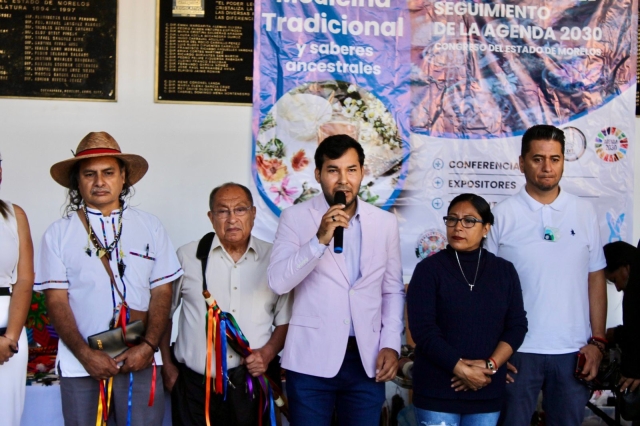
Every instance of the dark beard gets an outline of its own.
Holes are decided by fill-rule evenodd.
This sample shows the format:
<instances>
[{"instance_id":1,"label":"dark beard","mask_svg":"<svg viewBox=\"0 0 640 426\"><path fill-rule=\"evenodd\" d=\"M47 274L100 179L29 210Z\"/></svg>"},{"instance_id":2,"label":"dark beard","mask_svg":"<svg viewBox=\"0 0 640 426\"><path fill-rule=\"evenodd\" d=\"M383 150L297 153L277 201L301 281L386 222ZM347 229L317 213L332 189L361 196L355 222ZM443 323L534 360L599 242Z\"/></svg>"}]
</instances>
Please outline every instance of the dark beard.
<instances>
[{"instance_id":1,"label":"dark beard","mask_svg":"<svg viewBox=\"0 0 640 426\"><path fill-rule=\"evenodd\" d=\"M553 190L558 187L559 183L560 182L553 184L555 185L545 185L533 182L531 182L531 185L538 189L538 190L547 192Z\"/></svg>"}]
</instances>

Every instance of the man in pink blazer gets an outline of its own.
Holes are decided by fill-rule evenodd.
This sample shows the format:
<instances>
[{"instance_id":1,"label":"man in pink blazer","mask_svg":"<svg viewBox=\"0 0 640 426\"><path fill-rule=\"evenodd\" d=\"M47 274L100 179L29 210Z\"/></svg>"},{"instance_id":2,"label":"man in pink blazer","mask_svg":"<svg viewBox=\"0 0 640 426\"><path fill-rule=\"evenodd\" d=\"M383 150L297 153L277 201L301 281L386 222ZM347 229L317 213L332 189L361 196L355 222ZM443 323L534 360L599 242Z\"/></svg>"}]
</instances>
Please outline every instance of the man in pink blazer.
<instances>
[{"instance_id":1,"label":"man in pink blazer","mask_svg":"<svg viewBox=\"0 0 640 426\"><path fill-rule=\"evenodd\" d=\"M359 143L347 135L335 135L327 138L319 145L315 154L315 176L322 188L323 195L284 210L281 216L268 270L269 284L275 293L282 294L295 290L293 309L281 364L287 371L287 386L292 426L329 426L335 408L340 425L357 426L377 425L385 396L384 383L395 376L403 329L404 293L401 268L398 228L395 216L358 199L363 174L364 152ZM344 252L334 253L334 232L338 226L344 228ZM334 196L339 190L346 194L346 204L334 204Z\"/></svg>"}]
</instances>

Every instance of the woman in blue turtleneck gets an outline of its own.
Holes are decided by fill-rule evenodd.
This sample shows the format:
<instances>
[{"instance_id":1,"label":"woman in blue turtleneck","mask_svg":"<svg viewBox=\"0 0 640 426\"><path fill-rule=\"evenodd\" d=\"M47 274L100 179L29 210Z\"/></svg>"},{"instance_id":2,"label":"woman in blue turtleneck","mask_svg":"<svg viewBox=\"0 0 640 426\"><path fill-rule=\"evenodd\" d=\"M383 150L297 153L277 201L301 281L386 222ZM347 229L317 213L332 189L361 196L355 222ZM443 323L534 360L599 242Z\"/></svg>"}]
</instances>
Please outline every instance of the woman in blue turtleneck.
<instances>
[{"instance_id":1,"label":"woman in blue turtleneck","mask_svg":"<svg viewBox=\"0 0 640 426\"><path fill-rule=\"evenodd\" d=\"M455 424L459 426L485 426L496 425L501 407L506 383L506 364L511 355L521 344L527 330L527 322L519 279L514 266L509 262L482 249L482 243L494 220L488 204L482 197L472 194L462 194L453 199L444 218L449 244L446 249L421 261L415 269L408 289L407 298L409 329L416 344L413 376L414 402L418 424Z\"/></svg>"}]
</instances>

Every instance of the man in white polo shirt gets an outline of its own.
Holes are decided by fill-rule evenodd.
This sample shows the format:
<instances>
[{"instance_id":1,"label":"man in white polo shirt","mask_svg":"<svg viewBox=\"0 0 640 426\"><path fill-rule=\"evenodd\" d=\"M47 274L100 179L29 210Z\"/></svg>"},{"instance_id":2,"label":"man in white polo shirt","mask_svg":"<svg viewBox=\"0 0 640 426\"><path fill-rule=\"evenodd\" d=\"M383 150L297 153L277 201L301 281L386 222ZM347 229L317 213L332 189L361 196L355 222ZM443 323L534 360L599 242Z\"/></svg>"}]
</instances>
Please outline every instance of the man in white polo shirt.
<instances>
[{"instance_id":1,"label":"man in white polo shirt","mask_svg":"<svg viewBox=\"0 0 640 426\"><path fill-rule=\"evenodd\" d=\"M559 186L564 164L564 134L559 128L547 125L532 126L523 136L519 168L525 174L526 183L519 193L498 204L494 209L495 223L488 236L487 249L513 263L520 277L529 328L523 344L511 358L513 382L507 385L507 398L501 417L501 424L511 426L529 426L539 392L543 392L547 426L576 426L582 423L585 405L589 396L589 389L573 376L580 354L586 359L581 373L586 381L595 378L604 351L606 311L607 307L606 284L603 270L606 265L601 244L597 215L589 202L568 193Z\"/></svg>"},{"instance_id":2,"label":"man in white polo shirt","mask_svg":"<svg viewBox=\"0 0 640 426\"><path fill-rule=\"evenodd\" d=\"M266 372L269 378L280 384L280 367L278 354L283 348L291 314L293 296L287 294L279 296L268 287L267 274L272 245L251 235L256 212L251 193L245 186L235 183L227 183L213 189L210 195L208 216L216 233L178 248L178 257L185 273L177 282L174 290L172 312L182 303L179 319L177 340L174 349L175 361L169 357L169 328L162 343L163 347L165 384L172 393L172 418L174 426L206 426L205 404L207 384L204 377L207 356L206 307L203 289L207 289L222 310L233 315L252 348L252 354L244 359L229 346L227 350L227 364L229 380L226 396L211 392L209 403L209 416L212 424L230 426L254 426L260 424L259 417L264 407L260 407L259 384L256 379L251 380L256 394L252 397L247 375L257 377ZM266 412L262 424L270 424ZM206 270L203 278L203 258ZM215 364L210 370L215 373Z\"/></svg>"},{"instance_id":3,"label":"man in white polo shirt","mask_svg":"<svg viewBox=\"0 0 640 426\"><path fill-rule=\"evenodd\" d=\"M173 281L182 275L182 270L164 227L155 216L132 207L125 202L132 186L144 176L148 167L146 160L138 155L122 153L116 141L107 132L91 132L81 141L73 158L55 164L50 171L55 181L68 189L69 202L66 216L53 223L44 233L36 263L35 291L44 291L51 321L60 337L57 361L57 369L60 375L63 414L66 426L83 426L102 423L100 413L106 413L110 424L124 425L159 426L163 423L164 405L162 377L153 364L162 365L158 346L168 321ZM87 337L104 332L136 318L146 321L145 333L140 343L114 358L88 345Z\"/></svg>"}]
</instances>

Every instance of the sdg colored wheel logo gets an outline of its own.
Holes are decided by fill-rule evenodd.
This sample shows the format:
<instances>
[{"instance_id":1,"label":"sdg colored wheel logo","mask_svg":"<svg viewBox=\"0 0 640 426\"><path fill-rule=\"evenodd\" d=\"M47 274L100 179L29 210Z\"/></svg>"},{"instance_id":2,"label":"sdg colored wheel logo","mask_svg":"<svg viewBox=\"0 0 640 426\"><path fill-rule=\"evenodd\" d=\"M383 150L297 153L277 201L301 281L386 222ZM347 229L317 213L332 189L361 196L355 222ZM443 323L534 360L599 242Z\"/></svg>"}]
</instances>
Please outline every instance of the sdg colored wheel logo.
<instances>
[{"instance_id":1,"label":"sdg colored wheel logo","mask_svg":"<svg viewBox=\"0 0 640 426\"><path fill-rule=\"evenodd\" d=\"M626 155L628 147L628 139L623 131L615 127L607 127L599 132L595 140L595 147L596 153L603 161L612 163L622 160Z\"/></svg>"}]
</instances>

